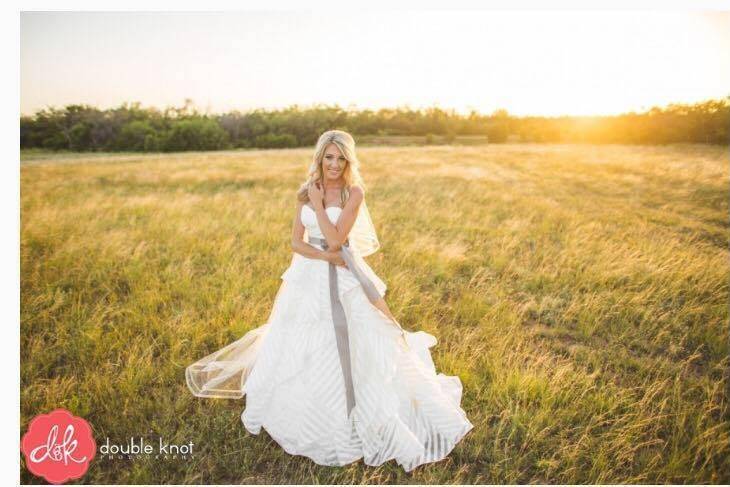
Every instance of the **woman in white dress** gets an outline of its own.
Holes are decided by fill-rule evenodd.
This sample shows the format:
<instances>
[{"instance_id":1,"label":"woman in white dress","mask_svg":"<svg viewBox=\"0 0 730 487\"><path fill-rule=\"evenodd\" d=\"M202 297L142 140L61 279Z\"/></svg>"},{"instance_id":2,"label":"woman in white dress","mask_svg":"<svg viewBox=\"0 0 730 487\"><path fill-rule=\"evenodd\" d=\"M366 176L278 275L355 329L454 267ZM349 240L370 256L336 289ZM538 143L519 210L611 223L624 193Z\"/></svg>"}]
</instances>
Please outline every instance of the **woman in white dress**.
<instances>
[{"instance_id":1,"label":"woman in white dress","mask_svg":"<svg viewBox=\"0 0 730 487\"><path fill-rule=\"evenodd\" d=\"M381 247L368 212L353 139L347 132L332 130L320 135L307 179L298 190L292 234L293 260L281 277L282 281L267 322L225 347L210 354L186 368L186 382L192 393L198 397L241 398L246 394L246 406L240 419L251 434L258 434L263 427L288 454L305 456L322 466L342 466L362 459L366 465L376 466L394 458L408 473L419 465L444 459L473 426L460 406L463 387L458 377L437 373L429 350L437 341L429 333L404 331L383 301L386 285L363 259Z\"/></svg>"}]
</instances>

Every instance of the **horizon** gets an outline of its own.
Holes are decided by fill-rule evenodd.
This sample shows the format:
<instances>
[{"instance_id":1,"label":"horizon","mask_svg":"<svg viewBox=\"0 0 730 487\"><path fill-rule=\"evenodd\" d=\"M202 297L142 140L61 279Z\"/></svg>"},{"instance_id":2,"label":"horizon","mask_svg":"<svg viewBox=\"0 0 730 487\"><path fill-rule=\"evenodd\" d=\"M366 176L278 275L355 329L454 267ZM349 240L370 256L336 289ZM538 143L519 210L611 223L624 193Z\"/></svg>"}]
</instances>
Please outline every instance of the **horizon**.
<instances>
[{"instance_id":1,"label":"horizon","mask_svg":"<svg viewBox=\"0 0 730 487\"><path fill-rule=\"evenodd\" d=\"M452 112L461 117L470 115L471 111L460 111L450 107L433 106L419 107L410 107L405 105L374 108L366 107L344 107L335 103L331 104L319 103L321 104L304 105L294 103L288 106L274 107L252 107L245 110L234 110L215 112L203 110L199 105L193 103L188 106L196 110L199 115L212 116L229 114L237 112L243 115L259 110L267 112L282 111L296 107L301 111L305 111L318 108L339 108L349 113L369 110L376 113L380 110L408 110L422 112L429 109L439 109L447 113ZM630 111L608 114L561 114L551 115L529 114L514 114L507 110L508 116L515 118L595 118L619 116L634 114L640 115L654 108L666 109L673 105L679 105L686 106L713 101L730 101L730 89L724 97L710 98L690 102L676 101L665 104L648 107L641 111ZM138 101L126 101L116 105L102 108L84 103L71 103L61 106L46 106L31 114L20 114L20 118L33 117L41 110L58 109L63 109L69 106L87 106L104 111L137 105L143 110L155 110L159 112L163 112L168 109L182 108L186 103L176 106L172 105L164 107L145 105ZM494 111L487 113L474 110L477 115L487 117L492 116ZM500 107L495 110L502 110Z\"/></svg>"},{"instance_id":2,"label":"horizon","mask_svg":"<svg viewBox=\"0 0 730 487\"><path fill-rule=\"evenodd\" d=\"M320 12L20 12L21 116L32 116L44 108L87 105L106 110L128 103L158 109L181 106L191 98L200 112L212 114L326 105L355 111L405 108L415 110L435 108L467 116L472 110L486 116L501 108L516 117L600 117L643 112L672 104L691 104L728 97L730 82L730 60L722 53L730 51L730 12L518 11L479 10L475 11L400 11L328 13L323 24Z\"/></svg>"}]
</instances>

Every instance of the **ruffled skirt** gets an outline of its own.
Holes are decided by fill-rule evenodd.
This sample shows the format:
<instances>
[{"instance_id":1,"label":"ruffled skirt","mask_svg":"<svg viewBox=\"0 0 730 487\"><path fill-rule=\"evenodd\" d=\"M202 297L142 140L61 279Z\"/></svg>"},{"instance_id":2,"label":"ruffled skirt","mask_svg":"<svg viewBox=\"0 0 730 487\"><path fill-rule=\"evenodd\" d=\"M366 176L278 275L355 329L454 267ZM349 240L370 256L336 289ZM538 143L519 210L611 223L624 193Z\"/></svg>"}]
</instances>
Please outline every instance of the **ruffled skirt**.
<instances>
[{"instance_id":1,"label":"ruffled skirt","mask_svg":"<svg viewBox=\"0 0 730 487\"><path fill-rule=\"evenodd\" d=\"M194 394L204 397L233 397L246 395L246 406L241 416L245 429L257 435L263 427L284 450L293 455L304 455L320 465L341 466L363 459L366 465L376 466L394 458L407 472L422 464L443 460L473 427L461 407L462 385L458 377L436 373L429 348L436 344L436 338L425 332L406 332L407 347L401 339L401 330L370 302L356 278L345 267L338 267L338 292L347 318L355 407L347 414L346 393L333 324L329 291L328 262L297 255L282 276L283 280L267 323L247 333L244 337L188 368L188 384ZM222 390L234 391L230 396L204 393L214 380ZM381 293L385 293L385 285L368 266L366 270Z\"/></svg>"}]
</instances>

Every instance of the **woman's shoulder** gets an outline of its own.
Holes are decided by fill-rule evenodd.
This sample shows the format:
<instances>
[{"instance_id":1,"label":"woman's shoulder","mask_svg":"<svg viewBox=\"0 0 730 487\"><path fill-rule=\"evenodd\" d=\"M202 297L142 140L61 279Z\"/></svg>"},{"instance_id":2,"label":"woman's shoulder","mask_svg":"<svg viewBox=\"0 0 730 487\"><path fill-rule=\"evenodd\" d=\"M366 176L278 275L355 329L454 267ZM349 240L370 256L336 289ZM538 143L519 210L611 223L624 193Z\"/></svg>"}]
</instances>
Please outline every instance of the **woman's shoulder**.
<instances>
[{"instance_id":1,"label":"woman's shoulder","mask_svg":"<svg viewBox=\"0 0 730 487\"><path fill-rule=\"evenodd\" d=\"M356 195L359 197L364 197L364 193L365 193L364 189L361 185L357 184L353 184L349 186L350 195Z\"/></svg>"}]
</instances>

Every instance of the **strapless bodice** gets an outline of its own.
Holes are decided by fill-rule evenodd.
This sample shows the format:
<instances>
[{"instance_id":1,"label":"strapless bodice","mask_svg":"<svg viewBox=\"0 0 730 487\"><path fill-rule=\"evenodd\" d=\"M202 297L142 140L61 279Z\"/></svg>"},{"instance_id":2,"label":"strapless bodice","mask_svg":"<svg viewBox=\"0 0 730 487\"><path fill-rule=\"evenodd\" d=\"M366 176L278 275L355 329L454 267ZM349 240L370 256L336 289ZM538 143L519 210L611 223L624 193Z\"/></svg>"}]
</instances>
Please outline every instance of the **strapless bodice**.
<instances>
[{"instance_id":1,"label":"strapless bodice","mask_svg":"<svg viewBox=\"0 0 730 487\"><path fill-rule=\"evenodd\" d=\"M329 264L324 260L306 257L301 254L293 252L292 261L290 265L281 277L285 280L307 286L312 284L318 278L329 287L328 274ZM322 249L321 245L313 244L308 242L308 237L325 238L319 227L315 210L305 204L301 207L300 220L305 228L304 241L317 248ZM353 252L353 257L357 260L358 265L373 283L383 297L388 287L375 273L365 260L357 252ZM337 273L340 280L339 289L341 293L361 284L347 267L336 266ZM331 222L336 223L343 208L331 206L325 210Z\"/></svg>"},{"instance_id":2,"label":"strapless bodice","mask_svg":"<svg viewBox=\"0 0 730 487\"><path fill-rule=\"evenodd\" d=\"M309 237L310 236L320 238L325 238L319 226L315 210L306 204L303 204L300 215L300 219L306 230ZM325 210L330 220L333 224L336 223L343 208L336 206L330 206Z\"/></svg>"}]
</instances>

